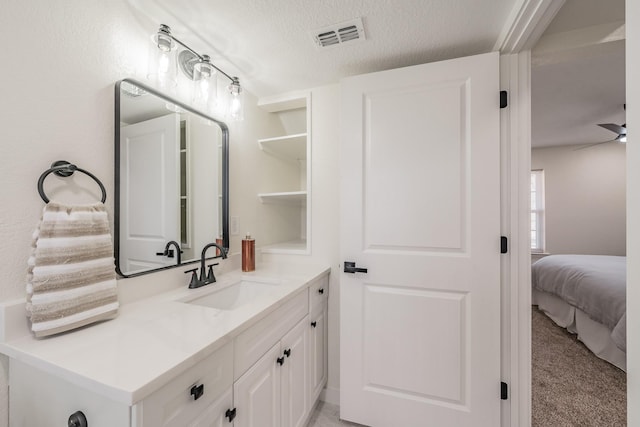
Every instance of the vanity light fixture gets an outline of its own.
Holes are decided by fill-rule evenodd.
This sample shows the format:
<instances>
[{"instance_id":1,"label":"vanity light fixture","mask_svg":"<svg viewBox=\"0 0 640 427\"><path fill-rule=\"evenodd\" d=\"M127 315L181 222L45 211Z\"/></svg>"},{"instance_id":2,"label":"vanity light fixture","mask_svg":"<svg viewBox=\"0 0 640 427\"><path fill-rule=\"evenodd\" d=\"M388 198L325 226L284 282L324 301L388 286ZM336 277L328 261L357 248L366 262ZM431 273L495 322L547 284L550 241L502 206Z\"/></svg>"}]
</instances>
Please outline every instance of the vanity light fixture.
<instances>
[{"instance_id":1,"label":"vanity light fixture","mask_svg":"<svg viewBox=\"0 0 640 427\"><path fill-rule=\"evenodd\" d=\"M227 114L231 120L238 121L243 120L243 91L238 78L231 76L213 64L209 56L199 54L172 34L169 26L161 24L157 33L151 37L155 47L149 57L149 69L147 77L156 84L159 88L171 91L177 86L177 68L193 83L191 91L193 104L197 108L209 112L220 107L217 92L217 78L218 72L232 82L228 87L228 101Z\"/></svg>"},{"instance_id":2,"label":"vanity light fixture","mask_svg":"<svg viewBox=\"0 0 640 427\"><path fill-rule=\"evenodd\" d=\"M228 88L230 95L229 114L232 119L236 121L243 121L243 97L244 97L242 88L237 77L234 77L231 83Z\"/></svg>"}]
</instances>

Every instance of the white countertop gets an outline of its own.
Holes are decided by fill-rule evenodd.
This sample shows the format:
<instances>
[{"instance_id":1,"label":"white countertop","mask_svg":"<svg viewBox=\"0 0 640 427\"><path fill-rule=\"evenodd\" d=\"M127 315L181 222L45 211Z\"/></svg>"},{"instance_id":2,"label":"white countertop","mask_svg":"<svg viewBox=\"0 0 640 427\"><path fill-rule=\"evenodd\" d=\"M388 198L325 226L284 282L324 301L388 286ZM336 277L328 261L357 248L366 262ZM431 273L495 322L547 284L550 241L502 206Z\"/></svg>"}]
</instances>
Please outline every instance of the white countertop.
<instances>
[{"instance_id":1,"label":"white countertop","mask_svg":"<svg viewBox=\"0 0 640 427\"><path fill-rule=\"evenodd\" d=\"M179 374L203 359L230 341L242 331L287 301L316 278L328 274L329 267L296 266L295 273L280 269L259 266L254 273L235 271L219 276L217 282L197 289L181 288L122 306L117 318L60 335L41 339L26 335L0 344L0 352L91 391L127 405L133 405ZM269 285L273 291L233 310L221 310L183 302L208 294L244 279L278 281L277 285Z\"/></svg>"}]
</instances>

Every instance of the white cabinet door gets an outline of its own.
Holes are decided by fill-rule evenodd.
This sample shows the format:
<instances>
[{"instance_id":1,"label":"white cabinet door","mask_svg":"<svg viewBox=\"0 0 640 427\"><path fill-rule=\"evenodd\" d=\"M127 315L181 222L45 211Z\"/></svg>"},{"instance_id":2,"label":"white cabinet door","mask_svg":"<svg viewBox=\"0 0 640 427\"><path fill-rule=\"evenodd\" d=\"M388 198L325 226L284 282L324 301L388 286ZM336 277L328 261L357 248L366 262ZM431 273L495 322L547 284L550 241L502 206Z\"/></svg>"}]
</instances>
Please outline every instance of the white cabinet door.
<instances>
[{"instance_id":1,"label":"white cabinet door","mask_svg":"<svg viewBox=\"0 0 640 427\"><path fill-rule=\"evenodd\" d=\"M500 202L499 57L498 52L345 78L341 84L341 260L356 262L356 266L368 268L368 273L342 274L340 281L341 418L370 426L419 426L493 427L500 424Z\"/></svg>"},{"instance_id":2,"label":"white cabinet door","mask_svg":"<svg viewBox=\"0 0 640 427\"><path fill-rule=\"evenodd\" d=\"M309 391L307 369L308 327L308 317L307 317L281 339L281 352L285 357L281 372L281 427L303 427L308 414L308 395Z\"/></svg>"},{"instance_id":3,"label":"white cabinet door","mask_svg":"<svg viewBox=\"0 0 640 427\"><path fill-rule=\"evenodd\" d=\"M227 392L219 398L206 409L192 422L187 427L228 427L232 426L226 412L233 409L233 404L232 387Z\"/></svg>"},{"instance_id":4,"label":"white cabinet door","mask_svg":"<svg viewBox=\"0 0 640 427\"><path fill-rule=\"evenodd\" d=\"M326 362L326 305L322 310L312 315L308 323L310 332L309 343L309 361L308 365L310 397L310 408L315 402L324 386L327 377Z\"/></svg>"},{"instance_id":5,"label":"white cabinet door","mask_svg":"<svg viewBox=\"0 0 640 427\"><path fill-rule=\"evenodd\" d=\"M277 362L278 358L283 357L280 351L280 343L278 342L241 377L234 384L234 406L238 409L234 423L234 427L281 427L280 416L281 372L281 365Z\"/></svg>"}]
</instances>

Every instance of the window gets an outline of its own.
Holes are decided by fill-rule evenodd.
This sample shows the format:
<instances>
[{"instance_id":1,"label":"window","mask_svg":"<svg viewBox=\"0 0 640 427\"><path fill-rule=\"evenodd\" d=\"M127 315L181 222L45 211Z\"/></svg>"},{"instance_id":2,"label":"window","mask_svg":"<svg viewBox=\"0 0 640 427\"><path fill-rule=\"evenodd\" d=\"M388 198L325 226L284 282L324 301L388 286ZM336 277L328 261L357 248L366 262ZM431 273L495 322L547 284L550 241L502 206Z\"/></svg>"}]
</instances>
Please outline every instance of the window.
<instances>
[{"instance_id":1,"label":"window","mask_svg":"<svg viewBox=\"0 0 640 427\"><path fill-rule=\"evenodd\" d=\"M531 172L531 253L540 253L544 252L544 170L535 170Z\"/></svg>"}]
</instances>

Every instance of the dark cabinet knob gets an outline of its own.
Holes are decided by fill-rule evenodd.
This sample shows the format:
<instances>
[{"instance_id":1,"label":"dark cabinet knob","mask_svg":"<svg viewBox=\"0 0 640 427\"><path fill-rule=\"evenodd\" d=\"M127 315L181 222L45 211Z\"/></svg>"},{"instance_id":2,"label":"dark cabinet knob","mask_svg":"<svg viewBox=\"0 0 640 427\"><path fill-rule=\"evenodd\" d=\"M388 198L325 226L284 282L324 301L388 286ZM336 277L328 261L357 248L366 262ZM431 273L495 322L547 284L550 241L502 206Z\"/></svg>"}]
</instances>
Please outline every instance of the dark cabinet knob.
<instances>
[{"instance_id":1,"label":"dark cabinet knob","mask_svg":"<svg viewBox=\"0 0 640 427\"><path fill-rule=\"evenodd\" d=\"M234 409L228 409L225 414L225 418L226 417L230 420L228 421L232 423L236 416L236 408L232 408Z\"/></svg>"},{"instance_id":2,"label":"dark cabinet knob","mask_svg":"<svg viewBox=\"0 0 640 427\"><path fill-rule=\"evenodd\" d=\"M277 358L276 362L278 362L276 363L282 366L283 365L285 360L284 356L282 357Z\"/></svg>"},{"instance_id":3,"label":"dark cabinet knob","mask_svg":"<svg viewBox=\"0 0 640 427\"><path fill-rule=\"evenodd\" d=\"M204 384L199 384L201 385L195 385L191 388L190 393L193 396L194 400L197 400L203 395L204 391Z\"/></svg>"},{"instance_id":4,"label":"dark cabinet knob","mask_svg":"<svg viewBox=\"0 0 640 427\"><path fill-rule=\"evenodd\" d=\"M291 353L291 349L285 349L287 350L283 350L285 351L283 352L286 357L290 357Z\"/></svg>"},{"instance_id":5,"label":"dark cabinet knob","mask_svg":"<svg viewBox=\"0 0 640 427\"><path fill-rule=\"evenodd\" d=\"M85 415L81 411L77 411L70 416L68 420L68 427L88 427L88 423Z\"/></svg>"},{"instance_id":6,"label":"dark cabinet knob","mask_svg":"<svg viewBox=\"0 0 640 427\"><path fill-rule=\"evenodd\" d=\"M319 294L323 294L324 293L324 289L322 288L321 287L318 291Z\"/></svg>"},{"instance_id":7,"label":"dark cabinet knob","mask_svg":"<svg viewBox=\"0 0 640 427\"><path fill-rule=\"evenodd\" d=\"M316 328L317 324L316 320L315 322L314 320L312 323L311 321L311 326L314 328Z\"/></svg>"}]
</instances>

